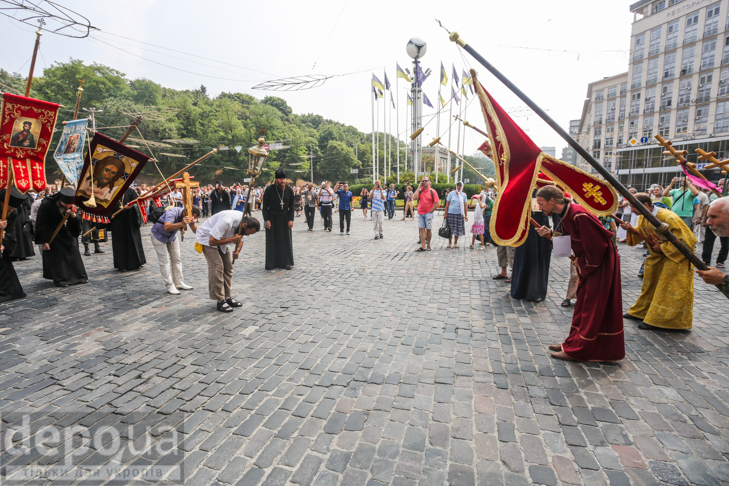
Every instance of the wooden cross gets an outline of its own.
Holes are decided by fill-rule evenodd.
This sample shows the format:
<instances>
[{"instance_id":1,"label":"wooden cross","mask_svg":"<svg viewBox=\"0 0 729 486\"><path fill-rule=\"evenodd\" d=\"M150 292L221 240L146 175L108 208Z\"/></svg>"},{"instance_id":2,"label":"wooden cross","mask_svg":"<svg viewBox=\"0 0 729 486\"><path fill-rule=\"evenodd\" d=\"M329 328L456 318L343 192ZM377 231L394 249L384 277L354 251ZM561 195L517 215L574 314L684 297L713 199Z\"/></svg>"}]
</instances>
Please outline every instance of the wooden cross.
<instances>
[{"instance_id":1,"label":"wooden cross","mask_svg":"<svg viewBox=\"0 0 729 486\"><path fill-rule=\"evenodd\" d=\"M192 217L192 193L191 189L199 187L199 182L191 181L189 173L185 172L183 175L183 182L175 182L175 188L179 189L183 189L183 202L185 210L184 209L183 215L187 216Z\"/></svg>"},{"instance_id":2,"label":"wooden cross","mask_svg":"<svg viewBox=\"0 0 729 486\"><path fill-rule=\"evenodd\" d=\"M685 150L679 151L672 147L672 142L664 140L660 135L654 135L659 145L667 149L667 150L662 153L667 156L672 156L677 160L678 164L683 166L694 175L702 179L707 180L696 168L695 164L686 161L685 157L689 152ZM711 191L721 197L721 194L714 190ZM701 149L697 149L698 152ZM717 154L711 152L715 155ZM702 151L698 153L704 152Z\"/></svg>"},{"instance_id":3,"label":"wooden cross","mask_svg":"<svg viewBox=\"0 0 729 486\"><path fill-rule=\"evenodd\" d=\"M720 161L714 157L718 154L712 152L708 153L701 149L696 149L696 152L699 153L699 160L706 160L712 163L706 166L705 165L705 169L711 169L718 168L722 169L722 174L726 174L729 170L729 160Z\"/></svg>"}]
</instances>

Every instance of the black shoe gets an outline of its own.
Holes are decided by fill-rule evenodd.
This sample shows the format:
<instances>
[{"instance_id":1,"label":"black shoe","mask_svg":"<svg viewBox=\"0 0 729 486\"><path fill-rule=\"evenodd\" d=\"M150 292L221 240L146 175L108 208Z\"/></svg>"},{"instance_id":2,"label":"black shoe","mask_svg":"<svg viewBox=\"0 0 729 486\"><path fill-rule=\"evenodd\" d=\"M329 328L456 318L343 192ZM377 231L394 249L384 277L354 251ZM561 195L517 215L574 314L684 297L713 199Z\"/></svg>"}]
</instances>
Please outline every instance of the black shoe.
<instances>
[{"instance_id":1,"label":"black shoe","mask_svg":"<svg viewBox=\"0 0 729 486\"><path fill-rule=\"evenodd\" d=\"M380 237L379 235L375 235L374 238L374 240L378 240Z\"/></svg>"},{"instance_id":2,"label":"black shoe","mask_svg":"<svg viewBox=\"0 0 729 486\"><path fill-rule=\"evenodd\" d=\"M633 320L642 321L642 319L638 317L631 315L627 312L623 314L623 317L626 319Z\"/></svg>"},{"instance_id":3,"label":"black shoe","mask_svg":"<svg viewBox=\"0 0 729 486\"><path fill-rule=\"evenodd\" d=\"M87 245L86 247L85 245L84 256L91 256L91 254Z\"/></svg>"},{"instance_id":4,"label":"black shoe","mask_svg":"<svg viewBox=\"0 0 729 486\"><path fill-rule=\"evenodd\" d=\"M228 313L233 311L233 308L224 300L217 302L217 310L219 311Z\"/></svg>"},{"instance_id":5,"label":"black shoe","mask_svg":"<svg viewBox=\"0 0 729 486\"><path fill-rule=\"evenodd\" d=\"M238 307L242 307L244 305L240 302L239 302L232 298L227 298L225 301L229 306L234 308Z\"/></svg>"},{"instance_id":6,"label":"black shoe","mask_svg":"<svg viewBox=\"0 0 729 486\"><path fill-rule=\"evenodd\" d=\"M650 325L643 322L641 322L638 326L639 329L644 330L658 330L659 328Z\"/></svg>"},{"instance_id":7,"label":"black shoe","mask_svg":"<svg viewBox=\"0 0 729 486\"><path fill-rule=\"evenodd\" d=\"M104 251L97 245L95 248L95 249L94 253L98 254L102 254L106 252Z\"/></svg>"},{"instance_id":8,"label":"black shoe","mask_svg":"<svg viewBox=\"0 0 729 486\"><path fill-rule=\"evenodd\" d=\"M292 266L291 265L287 265L283 268L286 270L291 270L292 268Z\"/></svg>"},{"instance_id":9,"label":"black shoe","mask_svg":"<svg viewBox=\"0 0 729 486\"><path fill-rule=\"evenodd\" d=\"M384 237L383 233L382 235L381 233L379 236L380 239L383 239Z\"/></svg>"}]
</instances>

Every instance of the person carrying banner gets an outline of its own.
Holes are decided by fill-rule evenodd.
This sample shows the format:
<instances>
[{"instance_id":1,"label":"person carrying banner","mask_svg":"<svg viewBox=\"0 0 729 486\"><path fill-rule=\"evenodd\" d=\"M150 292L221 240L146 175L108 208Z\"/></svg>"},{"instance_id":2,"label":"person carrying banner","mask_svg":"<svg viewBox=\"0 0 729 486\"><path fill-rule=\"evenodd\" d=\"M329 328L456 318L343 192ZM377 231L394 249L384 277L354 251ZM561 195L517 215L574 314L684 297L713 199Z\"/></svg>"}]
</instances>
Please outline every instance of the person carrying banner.
<instances>
[{"instance_id":1,"label":"person carrying banner","mask_svg":"<svg viewBox=\"0 0 729 486\"><path fill-rule=\"evenodd\" d=\"M217 309L222 312L232 312L234 307L240 307L244 305L231 297L233 269L233 257L238 258L238 253L235 249L242 239L255 233L260 230L260 224L257 219L244 216L243 212L232 210L226 210L215 214L198 227L196 233L196 242L202 246L202 252L205 257L208 267L209 298L217 302Z\"/></svg>"},{"instance_id":2,"label":"person carrying banner","mask_svg":"<svg viewBox=\"0 0 729 486\"><path fill-rule=\"evenodd\" d=\"M43 278L50 279L59 287L87 283L88 277L79 250L78 239L81 229L81 224L74 201L76 191L69 187L65 187L55 194L44 198L37 215L35 235L35 242L42 246L43 272ZM65 223L61 225L66 213L70 213ZM53 234L60 225L60 228L54 239Z\"/></svg>"},{"instance_id":3,"label":"person carrying banner","mask_svg":"<svg viewBox=\"0 0 729 486\"><path fill-rule=\"evenodd\" d=\"M542 236L552 235L553 242L558 233L568 236L580 278L570 333L564 343L549 345L553 358L583 361L618 361L625 357L620 268L617 250L612 239L612 233L605 229L598 219L582 206L574 204L564 198L563 192L555 186L547 185L537 191L537 202L545 216L560 215L560 222L555 231L544 225L536 231Z\"/></svg>"},{"instance_id":4,"label":"person carrying banner","mask_svg":"<svg viewBox=\"0 0 729 486\"><path fill-rule=\"evenodd\" d=\"M7 219L0 222L0 229L4 229L3 239L0 243L0 303L12 300L26 297L12 263L10 255L19 238L17 234L17 227L14 223L18 213L17 209L26 202L26 197L14 187L12 187L9 195ZM5 198L6 189L0 190L0 214L2 211Z\"/></svg>"},{"instance_id":5,"label":"person carrying banner","mask_svg":"<svg viewBox=\"0 0 729 486\"><path fill-rule=\"evenodd\" d=\"M647 245L650 253L645 262L645 268L641 294L631 308L624 314L624 318L642 321L638 327L642 329L662 328L667 329L692 329L694 289L693 265L673 245L656 233L653 227L641 215L636 230L654 242ZM682 217L671 211L654 205L649 195L644 193L636 193L635 198L654 214L662 222L668 224L672 233L689 248L693 248L697 242L695 235L684 222ZM633 232L628 231L628 245L634 246L645 241ZM633 227L628 223L621 223L624 229L629 230Z\"/></svg>"}]
</instances>

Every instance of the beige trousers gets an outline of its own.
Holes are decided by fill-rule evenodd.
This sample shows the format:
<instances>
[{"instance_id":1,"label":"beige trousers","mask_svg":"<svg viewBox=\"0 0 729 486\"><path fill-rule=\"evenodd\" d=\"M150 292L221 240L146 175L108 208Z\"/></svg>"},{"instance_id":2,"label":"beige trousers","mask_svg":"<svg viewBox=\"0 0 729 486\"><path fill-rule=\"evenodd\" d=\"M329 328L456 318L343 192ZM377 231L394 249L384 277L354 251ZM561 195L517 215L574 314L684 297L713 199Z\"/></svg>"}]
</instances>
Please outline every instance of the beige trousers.
<instances>
[{"instance_id":1,"label":"beige trousers","mask_svg":"<svg viewBox=\"0 0 729 486\"><path fill-rule=\"evenodd\" d=\"M501 268L505 268L509 267L513 268L513 264L515 249L516 248L512 247L498 246L497 251L498 263Z\"/></svg>"},{"instance_id":2,"label":"beige trousers","mask_svg":"<svg viewBox=\"0 0 729 486\"><path fill-rule=\"evenodd\" d=\"M382 235L383 231L384 211L373 211L371 212L373 223L373 227L375 235Z\"/></svg>"},{"instance_id":3,"label":"beige trousers","mask_svg":"<svg viewBox=\"0 0 729 486\"><path fill-rule=\"evenodd\" d=\"M223 254L220 249L216 247L211 247L203 245L203 253L207 261L208 269L209 299L221 301L231 297L232 278L233 272L232 253L230 250Z\"/></svg>"}]
</instances>

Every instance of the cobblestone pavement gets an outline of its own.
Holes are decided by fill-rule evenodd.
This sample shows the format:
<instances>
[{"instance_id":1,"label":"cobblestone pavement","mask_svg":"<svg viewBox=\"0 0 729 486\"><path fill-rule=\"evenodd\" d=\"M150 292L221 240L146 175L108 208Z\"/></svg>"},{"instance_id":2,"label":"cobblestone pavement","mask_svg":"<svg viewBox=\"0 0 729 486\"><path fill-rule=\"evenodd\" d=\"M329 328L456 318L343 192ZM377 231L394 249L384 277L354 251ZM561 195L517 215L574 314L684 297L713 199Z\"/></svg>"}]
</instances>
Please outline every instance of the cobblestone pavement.
<instances>
[{"instance_id":1,"label":"cobblestone pavement","mask_svg":"<svg viewBox=\"0 0 729 486\"><path fill-rule=\"evenodd\" d=\"M641 332L633 322L626 322L627 358L618 364L568 363L550 359L546 346L567 336L572 312L559 306L567 289L567 260L555 260L547 301L537 304L510 299L507 283L490 279L497 270L495 249L448 251L437 236L431 253L415 253L416 222L385 221L385 239L374 241L370 222L354 211L352 236L339 236L338 231L324 233L318 215L314 233L307 232L303 216L297 219L294 232L296 266L290 271L264 271L264 235L250 237L234 270L234 295L246 304L231 314L218 313L207 296L206 265L188 237L183 244L185 280L196 288L177 297L164 293L147 227L142 228L148 263L142 270L122 274L112 269L111 244L104 244L107 254L84 257L91 283L60 290L41 278L39 257L15 265L29 297L0 306L0 414L5 428L16 432L24 423L34 430L53 424L58 430L96 430L88 449L68 434L57 442L75 454L70 469L52 469L71 483L99 462L115 467L117 484L136 482L135 476L173 485L180 463L185 484L300 485L639 484L713 485L729 481L729 331L729 302L712 287L696 281L694 329L690 332ZM160 426L172 426L179 455L140 446L109 458L102 453L114 436L96 441L100 430L123 430L128 426L152 427L152 445L166 436ZM33 445L5 442L1 457L5 474L64 464L63 454L49 455ZM643 252L621 246L625 309L633 302L640 288L637 272Z\"/></svg>"}]
</instances>

